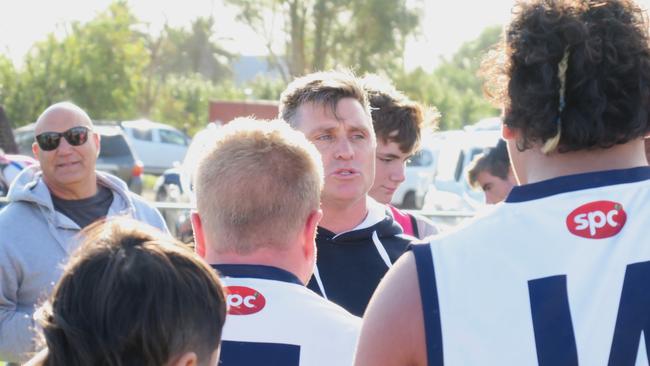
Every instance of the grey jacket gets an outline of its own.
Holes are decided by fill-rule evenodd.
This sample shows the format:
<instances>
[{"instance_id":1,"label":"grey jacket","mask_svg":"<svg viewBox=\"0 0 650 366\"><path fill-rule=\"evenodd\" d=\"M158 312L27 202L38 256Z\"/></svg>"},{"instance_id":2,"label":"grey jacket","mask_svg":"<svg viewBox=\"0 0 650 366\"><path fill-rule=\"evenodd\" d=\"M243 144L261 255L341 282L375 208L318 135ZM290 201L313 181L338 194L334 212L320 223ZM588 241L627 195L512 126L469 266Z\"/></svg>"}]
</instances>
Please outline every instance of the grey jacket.
<instances>
[{"instance_id":1,"label":"grey jacket","mask_svg":"<svg viewBox=\"0 0 650 366\"><path fill-rule=\"evenodd\" d=\"M41 177L40 167L35 166L25 170L17 177L8 194L9 203L0 213L0 360L13 361L25 361L30 355L25 353L34 351L35 324L33 318L35 307L50 294L53 287L62 274L62 269L68 257L78 247L80 227L68 217L54 210L49 190ZM97 182L113 191L114 199L109 209L108 216L126 215L168 232L164 220L158 211L150 206L140 197L128 191L126 184L118 178L108 174L97 172Z\"/></svg>"}]
</instances>

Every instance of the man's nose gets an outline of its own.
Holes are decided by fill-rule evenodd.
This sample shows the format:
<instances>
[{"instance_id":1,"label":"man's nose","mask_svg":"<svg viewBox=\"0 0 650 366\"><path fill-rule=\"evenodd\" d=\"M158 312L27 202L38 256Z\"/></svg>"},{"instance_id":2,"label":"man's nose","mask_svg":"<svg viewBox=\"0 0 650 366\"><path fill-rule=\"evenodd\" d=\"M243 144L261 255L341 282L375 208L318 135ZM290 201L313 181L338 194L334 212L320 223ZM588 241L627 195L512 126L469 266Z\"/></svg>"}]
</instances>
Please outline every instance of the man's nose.
<instances>
[{"instance_id":1,"label":"man's nose","mask_svg":"<svg viewBox=\"0 0 650 366\"><path fill-rule=\"evenodd\" d=\"M391 172L390 179L395 182L401 183L405 181L405 168L403 164L396 168Z\"/></svg>"},{"instance_id":2,"label":"man's nose","mask_svg":"<svg viewBox=\"0 0 650 366\"><path fill-rule=\"evenodd\" d=\"M63 137L60 138L59 144L56 150L58 154L63 154L71 152L73 150L73 146L69 144L67 140Z\"/></svg>"},{"instance_id":3,"label":"man's nose","mask_svg":"<svg viewBox=\"0 0 650 366\"><path fill-rule=\"evenodd\" d=\"M354 150L351 142L346 138L342 138L338 140L336 147L336 159L351 160L354 156Z\"/></svg>"}]
</instances>

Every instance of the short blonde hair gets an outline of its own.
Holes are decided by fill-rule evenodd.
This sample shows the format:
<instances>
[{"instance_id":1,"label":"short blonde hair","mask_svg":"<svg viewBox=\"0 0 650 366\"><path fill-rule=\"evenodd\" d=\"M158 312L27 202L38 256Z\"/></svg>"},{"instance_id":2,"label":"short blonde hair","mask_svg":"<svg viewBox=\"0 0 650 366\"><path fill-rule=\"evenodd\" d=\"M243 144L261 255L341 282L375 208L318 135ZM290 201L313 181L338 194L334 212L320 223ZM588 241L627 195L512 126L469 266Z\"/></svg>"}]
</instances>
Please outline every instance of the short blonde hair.
<instances>
[{"instance_id":1,"label":"short blonde hair","mask_svg":"<svg viewBox=\"0 0 650 366\"><path fill-rule=\"evenodd\" d=\"M291 128L286 122L278 120L270 121L243 118L234 120L217 132L215 142L199 161L195 178L197 206L204 228L204 233L216 252L234 251L239 254L248 254L262 247L285 248L292 236L298 232L311 212L319 208L321 191L323 184L323 171L320 154L303 134Z\"/></svg>"}]
</instances>

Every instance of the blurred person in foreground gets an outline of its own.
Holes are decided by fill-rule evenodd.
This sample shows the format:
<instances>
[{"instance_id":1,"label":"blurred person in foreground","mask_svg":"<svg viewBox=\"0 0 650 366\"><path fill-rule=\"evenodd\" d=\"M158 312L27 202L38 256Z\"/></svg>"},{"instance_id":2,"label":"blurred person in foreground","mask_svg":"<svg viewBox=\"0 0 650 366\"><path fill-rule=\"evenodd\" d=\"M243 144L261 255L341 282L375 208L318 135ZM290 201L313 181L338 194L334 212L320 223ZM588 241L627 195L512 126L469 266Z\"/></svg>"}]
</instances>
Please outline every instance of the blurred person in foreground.
<instances>
[{"instance_id":1,"label":"blurred person in foreground","mask_svg":"<svg viewBox=\"0 0 650 366\"><path fill-rule=\"evenodd\" d=\"M215 272L195 254L181 243L137 221L120 218L90 225L84 231L84 242L71 257L49 300L41 307L37 315L46 348L33 358L28 365L51 366L95 365L100 366L135 365L150 366L166 365L173 366L217 366L222 328L226 317L226 301L222 286Z\"/></svg>"},{"instance_id":2,"label":"blurred person in foreground","mask_svg":"<svg viewBox=\"0 0 650 366\"><path fill-rule=\"evenodd\" d=\"M479 155L473 160L468 170L467 177L468 181L473 188L482 190L485 195L486 204L495 204L506 199L511 190L517 183L511 165L505 140L500 139L495 147L487 149L487 152Z\"/></svg>"},{"instance_id":3,"label":"blurred person in foreground","mask_svg":"<svg viewBox=\"0 0 650 366\"><path fill-rule=\"evenodd\" d=\"M361 321L339 306L324 299L305 287L313 271L316 253L315 240L316 228L322 215L319 204L323 178L323 171L318 152L301 134L282 121L261 121L238 118L217 131L216 139L199 161L194 181L198 211L191 215L198 250L219 273L226 286L229 307L227 324L224 329L220 365L276 365L280 366L335 365L351 365Z\"/></svg>"},{"instance_id":4,"label":"blurred person in foreground","mask_svg":"<svg viewBox=\"0 0 650 366\"><path fill-rule=\"evenodd\" d=\"M368 194L378 202L388 206L393 217L400 225L406 234L421 239L438 233L438 229L432 221L421 215L402 211L390 204L396 190L406 179L405 171L407 163L420 148L422 131L427 128L434 127L439 115L435 109L428 111L421 105L408 99L405 95L395 89L388 81L381 78L377 75L369 74L361 80L368 95L374 129L377 139L375 174L374 182Z\"/></svg>"},{"instance_id":5,"label":"blurred person in foreground","mask_svg":"<svg viewBox=\"0 0 650 366\"><path fill-rule=\"evenodd\" d=\"M35 125L35 141L32 146L34 154L40 164L26 168L15 179L8 193L9 203L0 213L0 360L17 362L24 359L25 353L33 350L33 315L37 301L47 296L62 273L62 266L79 244L79 231L98 219L119 215L129 216L167 232L166 226L159 212L152 207L141 197L130 192L123 181L109 174L96 171L95 166L100 146L100 136L93 132L93 125L88 115L80 107L68 102L62 102L48 107L38 118Z\"/></svg>"},{"instance_id":6,"label":"blurred person in foreground","mask_svg":"<svg viewBox=\"0 0 650 366\"><path fill-rule=\"evenodd\" d=\"M293 80L281 95L280 116L294 128L301 132L314 144L321 154L325 177L321 205L323 217L319 225L316 240L319 254L313 276L307 287L340 305L355 315L362 316L371 296L383 276L396 260L405 252L413 237L405 235L387 207L368 196L375 178L375 150L377 146L367 96L359 79L346 71L331 71L310 74Z\"/></svg>"},{"instance_id":7,"label":"blurred person in foreground","mask_svg":"<svg viewBox=\"0 0 650 366\"><path fill-rule=\"evenodd\" d=\"M519 186L514 187L503 204L497 205L465 227L419 246L403 257L380 286L367 311L355 365L629 365L648 364L650 323L650 246L646 237L650 221L650 169L645 158L643 137L649 132L650 90L650 54L645 13L632 1L536 1L518 2L500 50L491 54L484 65L492 97L506 106L503 131Z\"/></svg>"}]
</instances>

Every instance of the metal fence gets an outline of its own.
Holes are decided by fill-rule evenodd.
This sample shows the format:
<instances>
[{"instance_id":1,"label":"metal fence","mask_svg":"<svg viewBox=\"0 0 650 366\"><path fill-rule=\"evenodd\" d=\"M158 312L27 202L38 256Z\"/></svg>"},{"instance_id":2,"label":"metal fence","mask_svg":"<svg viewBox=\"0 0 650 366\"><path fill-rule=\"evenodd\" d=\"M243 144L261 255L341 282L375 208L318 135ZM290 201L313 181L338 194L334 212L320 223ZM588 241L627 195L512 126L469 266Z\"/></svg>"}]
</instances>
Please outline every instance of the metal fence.
<instances>
[{"instance_id":1,"label":"metal fence","mask_svg":"<svg viewBox=\"0 0 650 366\"><path fill-rule=\"evenodd\" d=\"M468 211L451 211L429 210L405 210L408 212L419 214L429 218L438 225L442 231L446 230L469 218L473 217L475 213ZM188 214L194 207L187 203L159 202L149 201L151 205L160 211L165 218L172 234L176 235L176 220L173 218L183 215L188 218ZM0 208L6 205L9 201L4 197L0 197Z\"/></svg>"}]
</instances>

